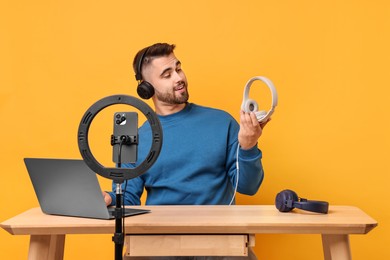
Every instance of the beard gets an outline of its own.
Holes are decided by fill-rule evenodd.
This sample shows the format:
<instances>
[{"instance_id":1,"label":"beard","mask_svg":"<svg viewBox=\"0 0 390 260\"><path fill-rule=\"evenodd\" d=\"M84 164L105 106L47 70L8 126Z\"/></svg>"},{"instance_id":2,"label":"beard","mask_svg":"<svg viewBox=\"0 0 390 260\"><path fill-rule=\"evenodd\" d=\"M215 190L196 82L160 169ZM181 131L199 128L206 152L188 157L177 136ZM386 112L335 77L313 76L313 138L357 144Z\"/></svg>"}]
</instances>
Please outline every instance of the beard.
<instances>
[{"instance_id":1,"label":"beard","mask_svg":"<svg viewBox=\"0 0 390 260\"><path fill-rule=\"evenodd\" d=\"M161 93L163 92L155 92L156 98L160 101L168 104L172 104L175 105L180 104L187 103L187 102L189 98L189 94L187 89L187 85L185 83L184 87L185 89L186 90L181 93L177 94L175 90L173 89L172 91Z\"/></svg>"}]
</instances>

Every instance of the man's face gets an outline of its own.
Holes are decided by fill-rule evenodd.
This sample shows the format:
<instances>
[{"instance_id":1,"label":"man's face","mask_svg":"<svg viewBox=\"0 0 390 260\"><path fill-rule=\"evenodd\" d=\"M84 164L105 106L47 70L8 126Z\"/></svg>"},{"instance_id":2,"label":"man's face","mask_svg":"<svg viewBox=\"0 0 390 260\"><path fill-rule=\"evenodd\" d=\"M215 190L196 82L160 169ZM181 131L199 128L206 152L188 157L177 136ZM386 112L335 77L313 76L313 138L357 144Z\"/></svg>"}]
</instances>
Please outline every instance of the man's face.
<instances>
[{"instance_id":1,"label":"man's face","mask_svg":"<svg viewBox=\"0 0 390 260\"><path fill-rule=\"evenodd\" d=\"M188 102L189 94L187 88L187 80L184 72L181 68L181 62L174 56L173 52L171 55L154 58L149 65L145 68L143 72L145 80L152 84L155 90L154 100L158 102L171 105L182 104Z\"/></svg>"}]
</instances>

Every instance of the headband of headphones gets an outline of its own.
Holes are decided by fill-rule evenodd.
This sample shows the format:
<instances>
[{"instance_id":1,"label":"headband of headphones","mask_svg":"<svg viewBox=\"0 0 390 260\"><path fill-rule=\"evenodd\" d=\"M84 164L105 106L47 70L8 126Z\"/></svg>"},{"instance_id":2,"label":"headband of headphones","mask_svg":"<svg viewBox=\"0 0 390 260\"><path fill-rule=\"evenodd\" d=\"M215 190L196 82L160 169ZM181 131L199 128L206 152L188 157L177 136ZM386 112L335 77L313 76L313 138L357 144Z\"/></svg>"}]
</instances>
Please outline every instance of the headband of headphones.
<instances>
[{"instance_id":1,"label":"headband of headphones","mask_svg":"<svg viewBox=\"0 0 390 260\"><path fill-rule=\"evenodd\" d=\"M322 213L326 214L327 212L328 214L329 203L325 201L309 200L303 198L299 198L297 194L294 191L286 189L278 193L275 199L275 205L278 210L282 212L288 212L296 208L313 212Z\"/></svg>"},{"instance_id":2,"label":"headband of headphones","mask_svg":"<svg viewBox=\"0 0 390 260\"><path fill-rule=\"evenodd\" d=\"M320 213L322 213L326 214L328 211L328 202L323 201L309 200L302 198L301 199L300 197L299 202L295 202L293 203L293 207L304 210Z\"/></svg>"},{"instance_id":3,"label":"headband of headphones","mask_svg":"<svg viewBox=\"0 0 390 260\"><path fill-rule=\"evenodd\" d=\"M154 94L155 93L154 88L150 83L144 80L143 81L142 72L142 65L147 52L148 52L149 48L149 47L144 50L140 56L136 65L136 73L135 77L138 82L137 91L138 94L141 98L146 99L150 99Z\"/></svg>"},{"instance_id":4,"label":"headband of headphones","mask_svg":"<svg viewBox=\"0 0 390 260\"><path fill-rule=\"evenodd\" d=\"M243 101L241 107L242 110L246 112L255 112L256 115L259 122L263 122L267 120L273 113L278 103L278 97L276 89L273 84L271 80L263 76L258 76L251 78L246 84L244 90L243 97ZM271 92L272 96L272 103L271 107L269 111L258 111L258 105L256 101L251 99L249 99L249 93L252 83L257 80L259 80L265 83L269 88Z\"/></svg>"},{"instance_id":5,"label":"headband of headphones","mask_svg":"<svg viewBox=\"0 0 390 260\"><path fill-rule=\"evenodd\" d=\"M142 64L147 52L149 49L150 48L146 48L143 52L141 56L138 61L136 68L136 73L135 77L137 81L141 81L142 79Z\"/></svg>"}]
</instances>

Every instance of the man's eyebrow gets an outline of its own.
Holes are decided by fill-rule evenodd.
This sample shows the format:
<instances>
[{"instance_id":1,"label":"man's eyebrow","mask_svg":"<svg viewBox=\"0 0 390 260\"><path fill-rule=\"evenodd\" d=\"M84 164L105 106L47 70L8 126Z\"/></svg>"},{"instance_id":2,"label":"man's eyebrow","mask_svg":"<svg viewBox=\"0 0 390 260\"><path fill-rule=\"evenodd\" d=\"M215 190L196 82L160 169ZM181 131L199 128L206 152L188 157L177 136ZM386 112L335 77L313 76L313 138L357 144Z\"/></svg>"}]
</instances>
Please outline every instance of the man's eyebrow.
<instances>
[{"instance_id":1,"label":"man's eyebrow","mask_svg":"<svg viewBox=\"0 0 390 260\"><path fill-rule=\"evenodd\" d=\"M165 69L164 69L160 75L161 76L162 76L167 72L172 70L172 68L170 67ZM179 60L178 60L175 65L176 65L176 67L182 64L181 63Z\"/></svg>"}]
</instances>

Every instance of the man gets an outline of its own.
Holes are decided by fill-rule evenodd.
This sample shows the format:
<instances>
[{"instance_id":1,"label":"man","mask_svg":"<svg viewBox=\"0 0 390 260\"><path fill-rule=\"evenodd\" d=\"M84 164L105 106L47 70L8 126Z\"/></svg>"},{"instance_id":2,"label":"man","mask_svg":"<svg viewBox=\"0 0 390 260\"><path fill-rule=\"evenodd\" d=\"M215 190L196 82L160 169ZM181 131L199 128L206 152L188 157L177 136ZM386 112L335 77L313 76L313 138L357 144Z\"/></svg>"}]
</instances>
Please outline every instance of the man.
<instances>
[{"instance_id":1,"label":"man","mask_svg":"<svg viewBox=\"0 0 390 260\"><path fill-rule=\"evenodd\" d=\"M123 191L124 203L128 205L139 205L143 191L147 190L146 205L222 205L235 204L235 192L249 195L253 195L258 191L263 179L263 170L261 162L262 153L256 145L266 123L259 124L254 113L248 113L241 111L239 124L227 113L217 109L200 106L189 102L188 83L180 62L174 54L175 45L163 43L158 43L138 51L134 59L133 65L136 77L142 83L138 88L138 93L145 98L151 97L163 130L163 144L159 157L155 163L148 171L137 178L129 180L123 184ZM150 126L147 121L139 130L139 139L138 154L139 162L143 161L149 151L152 139ZM115 192L103 193L107 205L115 205ZM122 164L122 167L134 167L134 165Z\"/></svg>"}]
</instances>

